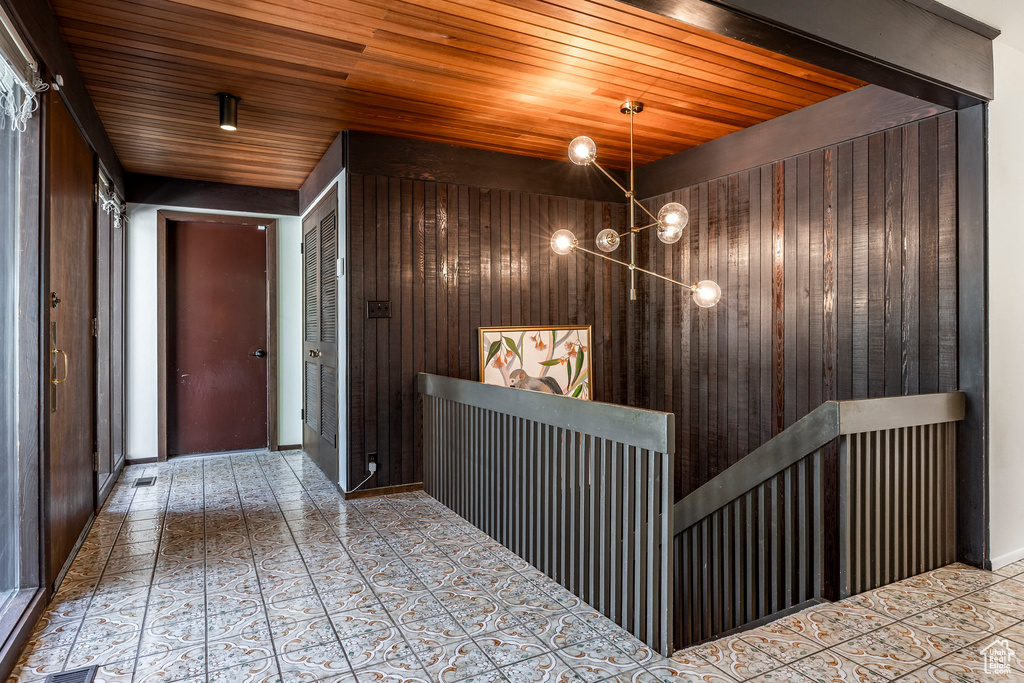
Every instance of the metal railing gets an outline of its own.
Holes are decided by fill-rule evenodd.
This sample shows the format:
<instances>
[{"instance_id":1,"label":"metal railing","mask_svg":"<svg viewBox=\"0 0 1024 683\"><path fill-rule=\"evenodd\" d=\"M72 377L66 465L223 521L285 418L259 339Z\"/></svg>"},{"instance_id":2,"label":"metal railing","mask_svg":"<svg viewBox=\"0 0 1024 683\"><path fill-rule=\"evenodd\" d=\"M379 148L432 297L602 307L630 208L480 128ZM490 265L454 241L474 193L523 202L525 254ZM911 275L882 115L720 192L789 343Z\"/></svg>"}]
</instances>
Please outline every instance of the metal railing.
<instances>
[{"instance_id":1,"label":"metal railing","mask_svg":"<svg viewBox=\"0 0 1024 683\"><path fill-rule=\"evenodd\" d=\"M691 645L766 619L819 597L844 597L947 564L955 558L954 486L956 425L964 417L964 394L956 393L827 402L680 501L675 507L677 600L680 605L675 626L678 646Z\"/></svg>"},{"instance_id":2,"label":"metal railing","mask_svg":"<svg viewBox=\"0 0 1024 683\"><path fill-rule=\"evenodd\" d=\"M673 646L672 543L674 415L543 394L420 373L417 386L423 398L424 490L656 650L669 655Z\"/></svg>"}]
</instances>

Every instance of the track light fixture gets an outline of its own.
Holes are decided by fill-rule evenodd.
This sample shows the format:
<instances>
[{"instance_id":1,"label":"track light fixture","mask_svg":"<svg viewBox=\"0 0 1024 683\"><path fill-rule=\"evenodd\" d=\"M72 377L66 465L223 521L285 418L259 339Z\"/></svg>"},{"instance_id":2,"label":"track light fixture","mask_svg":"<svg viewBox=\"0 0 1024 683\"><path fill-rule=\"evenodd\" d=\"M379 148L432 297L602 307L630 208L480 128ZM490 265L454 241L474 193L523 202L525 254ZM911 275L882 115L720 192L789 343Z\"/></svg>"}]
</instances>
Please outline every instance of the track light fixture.
<instances>
[{"instance_id":1,"label":"track light fixture","mask_svg":"<svg viewBox=\"0 0 1024 683\"><path fill-rule=\"evenodd\" d=\"M629 230L621 234L612 229L606 229L599 232L595 241L599 252L581 247L573 232L562 228L552 235L551 245L556 254L565 255L578 250L619 264L628 268L630 272L630 300L636 300L635 275L638 271L678 285L689 290L694 301L699 307L708 308L717 304L721 298L721 287L711 280L703 280L694 284L687 284L640 267L636 263L636 233L655 226L658 238L664 244L674 244L680 240L689 221L688 209L681 204L673 202L663 205L656 216L637 200L635 194L633 159L633 118L645 108L642 102L627 101L621 105L620 112L630 115L630 171L629 190L597 162L597 147L593 140L586 136L578 136L569 143L568 158L576 165L596 167L622 190L630 204L629 219ZM604 255L618 249L623 238L628 236L630 244L630 258L627 263ZM642 226L636 226L636 211L634 206L646 213L653 222Z\"/></svg>"}]
</instances>

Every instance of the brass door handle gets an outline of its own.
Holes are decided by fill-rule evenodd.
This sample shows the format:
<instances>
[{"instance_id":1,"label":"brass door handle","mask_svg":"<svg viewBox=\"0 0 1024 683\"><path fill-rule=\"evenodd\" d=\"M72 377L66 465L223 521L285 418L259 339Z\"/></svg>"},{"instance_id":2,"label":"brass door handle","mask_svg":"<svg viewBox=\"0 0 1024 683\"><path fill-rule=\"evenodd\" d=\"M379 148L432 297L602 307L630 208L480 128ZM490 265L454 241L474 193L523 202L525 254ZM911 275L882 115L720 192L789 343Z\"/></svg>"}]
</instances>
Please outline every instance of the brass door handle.
<instances>
[{"instance_id":1,"label":"brass door handle","mask_svg":"<svg viewBox=\"0 0 1024 683\"><path fill-rule=\"evenodd\" d=\"M318 358L318 357L322 356L322 352L318 349L311 349L308 354L310 358Z\"/></svg>"},{"instance_id":2,"label":"brass door handle","mask_svg":"<svg viewBox=\"0 0 1024 683\"><path fill-rule=\"evenodd\" d=\"M67 354L63 350L56 348L51 348L51 354L60 354L63 359L63 375L60 379L52 378L51 383L55 385L65 382L68 377L68 365Z\"/></svg>"}]
</instances>

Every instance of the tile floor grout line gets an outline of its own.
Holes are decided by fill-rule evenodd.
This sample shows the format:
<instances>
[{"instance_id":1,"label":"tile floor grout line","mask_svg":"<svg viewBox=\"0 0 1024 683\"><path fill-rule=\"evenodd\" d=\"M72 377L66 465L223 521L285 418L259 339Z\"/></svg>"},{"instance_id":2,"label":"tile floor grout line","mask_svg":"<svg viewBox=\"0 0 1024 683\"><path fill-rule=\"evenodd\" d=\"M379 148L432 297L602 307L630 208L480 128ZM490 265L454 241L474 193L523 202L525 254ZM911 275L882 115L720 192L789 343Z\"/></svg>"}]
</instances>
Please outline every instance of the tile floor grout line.
<instances>
[{"instance_id":1,"label":"tile floor grout line","mask_svg":"<svg viewBox=\"0 0 1024 683\"><path fill-rule=\"evenodd\" d=\"M103 564L103 569L96 576L96 583L91 592L88 603L83 611L79 625L68 651L61 668L61 671L66 670L67 665L70 661L71 654L77 644L80 633L85 624L85 620L88 616L89 606L90 608L95 597L96 593L106 571L107 566L114 547L113 542L107 552L107 556ZM78 558L77 553L81 551L80 546L71 564L72 567ZM118 535L124 522L124 516L118 526ZM62 581L62 585L67 578L66 574ZM59 592L59 586L58 591L54 593L54 598ZM133 499L137 492L133 492L132 499ZM92 528L90 528L89 534L92 534ZM94 518L93 524L96 523ZM89 539L87 534L86 540ZM70 572L70 565L68 571Z\"/></svg>"},{"instance_id":2,"label":"tile floor grout line","mask_svg":"<svg viewBox=\"0 0 1024 683\"><path fill-rule=\"evenodd\" d=\"M173 490L176 472L176 467L171 466L169 475L170 479L167 486L167 493L164 499L164 505L161 516L160 531L158 535L153 565L151 570L150 581L147 591L146 601L143 610L143 616L140 628L140 639L135 655L131 678L134 681L138 669L138 665L142 648L142 640L146 631L145 627L152 593L156 580L156 569L160 561L160 551L168 518L168 508L170 501L170 495ZM138 494L138 489L135 489L132 495L132 500L129 502L125 517L130 513L132 504Z\"/></svg>"},{"instance_id":3,"label":"tile floor grout line","mask_svg":"<svg viewBox=\"0 0 1024 683\"><path fill-rule=\"evenodd\" d=\"M249 533L249 525L244 503L242 499L237 474L234 467L234 457L232 456L229 461L236 492L238 498L243 524L246 530L246 536L252 559L253 573L260 596L260 608L264 615L264 620L267 626L274 665L277 670L278 680L284 680L274 641L273 630L271 626L268 605L265 599L256 564L255 555L252 550L252 539Z\"/></svg>"},{"instance_id":4,"label":"tile floor grout line","mask_svg":"<svg viewBox=\"0 0 1024 683\"><path fill-rule=\"evenodd\" d=\"M310 573L308 564L295 537L294 532L288 519L284 515L284 510L280 505L280 500L276 492L270 484L265 468L260 464L261 473L268 484L284 520L293 544L299 554L300 560L303 564L306 570L306 576L310 581L317 599L324 610L325 617L348 665L352 675L356 675L356 670L342 643L342 639L340 637L328 611L326 605L315 584L312 580L312 574ZM299 477L295 473L287 459L282 458L300 485L304 494L312 501L318 512L323 517L322 512L316 502L311 496ZM342 546L351 561L351 557L343 543Z\"/></svg>"},{"instance_id":5,"label":"tile floor grout line","mask_svg":"<svg viewBox=\"0 0 1024 683\"><path fill-rule=\"evenodd\" d=\"M202 471L201 477L202 489L203 535L203 588L204 610L203 621L204 665L205 679L209 682L209 634L208 629L209 607L209 601L206 581L207 577L208 548L206 489L206 459L200 459Z\"/></svg>"},{"instance_id":6,"label":"tile floor grout line","mask_svg":"<svg viewBox=\"0 0 1024 683\"><path fill-rule=\"evenodd\" d=\"M333 535L338 538L339 542L360 575L364 583L384 609L389 619L394 625L395 629L409 650L419 663L422 670L429 673L429 670L423 662L422 658L418 652L412 646L403 628L401 622L396 622L390 611L378 595L373 584L368 580L362 570L355 561L346 544L341 542L340 536L338 536L332 525L328 524ZM351 505L359 515L369 523L374 532L394 554L395 558L402 562L403 565L412 572L402 557L397 551L387 540L370 518L365 515L358 504ZM424 583L424 588L439 605L444 612L444 615L451 619L461 628L462 627L443 603L439 600L434 592ZM494 665L493 670L497 671L499 668L493 660L476 642L474 638L462 629L466 636L481 652L487 660L489 662ZM300 484L306 494L320 513L323 514L321 509L315 498L309 495L309 491L300 480ZM390 501L385 500L385 504L394 511L394 507ZM294 467L286 459L286 463L292 470L295 475ZM418 621L425 621L431 617L427 617ZM388 496L381 496L381 499L386 499ZM429 543L429 538L424 537Z\"/></svg>"}]
</instances>

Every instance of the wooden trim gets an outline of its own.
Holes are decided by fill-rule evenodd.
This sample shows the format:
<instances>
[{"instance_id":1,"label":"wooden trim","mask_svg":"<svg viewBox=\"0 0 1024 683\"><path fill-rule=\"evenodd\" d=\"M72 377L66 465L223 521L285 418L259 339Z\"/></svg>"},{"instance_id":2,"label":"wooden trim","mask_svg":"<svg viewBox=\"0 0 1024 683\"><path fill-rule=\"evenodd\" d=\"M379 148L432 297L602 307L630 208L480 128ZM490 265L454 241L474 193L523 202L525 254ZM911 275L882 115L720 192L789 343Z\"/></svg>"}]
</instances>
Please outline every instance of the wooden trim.
<instances>
[{"instance_id":1,"label":"wooden trim","mask_svg":"<svg viewBox=\"0 0 1024 683\"><path fill-rule=\"evenodd\" d=\"M703 28L753 45L897 91L957 109L994 98L992 40L945 18L902 0L726 0L618 0L629 5Z\"/></svg>"},{"instance_id":2,"label":"wooden trim","mask_svg":"<svg viewBox=\"0 0 1024 683\"><path fill-rule=\"evenodd\" d=\"M10 637L5 641L0 642L0 678L7 678L13 670L24 647L47 604L47 591L43 588L19 592L28 595L24 597L19 596L14 598L15 602L20 600L23 607L22 611L12 629ZM8 609L16 606L11 604Z\"/></svg>"},{"instance_id":3,"label":"wooden trim","mask_svg":"<svg viewBox=\"0 0 1024 683\"><path fill-rule=\"evenodd\" d=\"M157 327L158 417L157 421L158 437L157 462L167 461L167 290L167 222L199 222L247 226L266 226L267 238L267 335L268 343L267 390L268 450L277 450L278 428L277 407L278 403L277 314L278 289L277 278L277 219L259 216L242 216L159 210L157 214ZM129 459L126 464L137 464L148 460L143 459Z\"/></svg>"},{"instance_id":4,"label":"wooden trim","mask_svg":"<svg viewBox=\"0 0 1024 683\"><path fill-rule=\"evenodd\" d=\"M302 446L301 444L280 444L275 448L270 450L277 451L301 450Z\"/></svg>"},{"instance_id":5,"label":"wooden trim","mask_svg":"<svg viewBox=\"0 0 1024 683\"><path fill-rule=\"evenodd\" d=\"M403 493L414 492L423 490L423 486L422 482L361 490L359 490L347 493L338 486L339 491L345 500L361 499Z\"/></svg>"},{"instance_id":6,"label":"wooden trim","mask_svg":"<svg viewBox=\"0 0 1024 683\"><path fill-rule=\"evenodd\" d=\"M277 450L278 442L278 295L278 269L277 238L278 226L276 220L272 220L266 226L267 310L267 374L268 398L267 402L268 436L268 450Z\"/></svg>"},{"instance_id":7,"label":"wooden trim","mask_svg":"<svg viewBox=\"0 0 1024 683\"><path fill-rule=\"evenodd\" d=\"M299 190L299 215L304 215L311 207L316 200L330 185L339 174L345 169L348 131L340 132L301 186Z\"/></svg>"},{"instance_id":8,"label":"wooden trim","mask_svg":"<svg viewBox=\"0 0 1024 683\"><path fill-rule=\"evenodd\" d=\"M976 566L991 567L991 553L989 519L989 463L988 310L988 261L987 257L988 205L987 106L980 105L961 111L957 118L958 190L958 386L967 396L966 415L958 436L959 451L957 461L957 556L960 561Z\"/></svg>"},{"instance_id":9,"label":"wooden trim","mask_svg":"<svg viewBox=\"0 0 1024 683\"><path fill-rule=\"evenodd\" d=\"M866 86L850 92L645 165L636 171L636 185L642 197L653 196L829 146L947 112L948 108L930 103L876 86Z\"/></svg>"},{"instance_id":10,"label":"wooden trim","mask_svg":"<svg viewBox=\"0 0 1024 683\"><path fill-rule=\"evenodd\" d=\"M157 460L162 462L167 460L167 327L166 321L167 309L166 275L167 267L166 238L168 220L174 220L163 211L157 211L157 362L157 389L158 405L157 428L158 433Z\"/></svg>"},{"instance_id":11,"label":"wooden trim","mask_svg":"<svg viewBox=\"0 0 1024 683\"><path fill-rule=\"evenodd\" d=\"M49 3L32 0L0 0L22 37L45 66L50 75L61 75L64 81L60 94L89 144L96 153L115 187L123 194L125 185L124 170L86 87L84 79L58 25Z\"/></svg>"},{"instance_id":12,"label":"wooden trim","mask_svg":"<svg viewBox=\"0 0 1024 683\"><path fill-rule=\"evenodd\" d=\"M299 215L299 191L292 190L241 185L130 173L125 176L126 200L132 203L225 211L242 211L251 213L295 216Z\"/></svg>"},{"instance_id":13,"label":"wooden trim","mask_svg":"<svg viewBox=\"0 0 1024 683\"><path fill-rule=\"evenodd\" d=\"M625 199L621 191L599 173L595 168L576 166L561 160L550 160L445 144L356 131L349 131L344 167L352 173L437 182L591 200L623 203Z\"/></svg>"}]
</instances>

